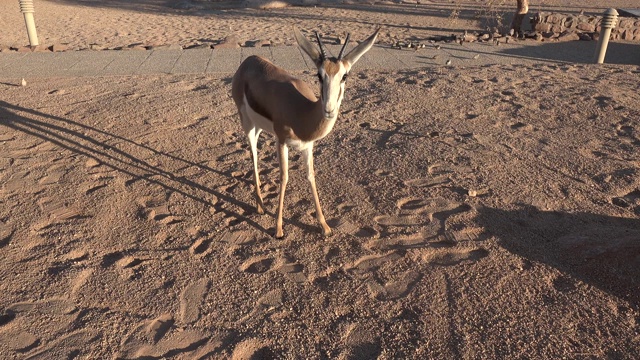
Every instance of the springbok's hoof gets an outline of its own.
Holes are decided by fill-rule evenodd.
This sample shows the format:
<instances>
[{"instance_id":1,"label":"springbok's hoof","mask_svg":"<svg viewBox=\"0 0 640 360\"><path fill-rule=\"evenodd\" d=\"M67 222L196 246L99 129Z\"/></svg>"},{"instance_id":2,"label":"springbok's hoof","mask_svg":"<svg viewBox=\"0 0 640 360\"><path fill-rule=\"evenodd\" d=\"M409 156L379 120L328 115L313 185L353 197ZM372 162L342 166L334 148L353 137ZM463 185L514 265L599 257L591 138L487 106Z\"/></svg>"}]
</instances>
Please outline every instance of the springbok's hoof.
<instances>
[{"instance_id":1,"label":"springbok's hoof","mask_svg":"<svg viewBox=\"0 0 640 360\"><path fill-rule=\"evenodd\" d=\"M332 230L331 229L327 227L328 228L324 228L322 232L322 235L326 237L330 236L332 234Z\"/></svg>"}]
</instances>

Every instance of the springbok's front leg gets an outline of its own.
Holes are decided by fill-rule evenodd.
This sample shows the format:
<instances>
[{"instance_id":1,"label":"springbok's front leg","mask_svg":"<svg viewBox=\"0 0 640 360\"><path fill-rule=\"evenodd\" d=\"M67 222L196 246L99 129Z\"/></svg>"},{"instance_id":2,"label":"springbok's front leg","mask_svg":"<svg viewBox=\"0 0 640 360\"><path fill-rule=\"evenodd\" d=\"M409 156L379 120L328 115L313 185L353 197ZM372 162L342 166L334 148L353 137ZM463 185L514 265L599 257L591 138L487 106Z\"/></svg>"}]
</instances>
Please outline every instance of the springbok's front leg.
<instances>
[{"instance_id":1,"label":"springbok's front leg","mask_svg":"<svg viewBox=\"0 0 640 360\"><path fill-rule=\"evenodd\" d=\"M329 236L331 233L331 229L327 224L321 208L319 197L317 191L315 180L315 175L313 161L313 143L311 143L302 151L305 159L306 164L307 168L307 178L310 184L311 189L314 199L315 206L316 212L316 217L319 223L322 228L322 232L324 236Z\"/></svg>"},{"instance_id":2,"label":"springbok's front leg","mask_svg":"<svg viewBox=\"0 0 640 360\"><path fill-rule=\"evenodd\" d=\"M252 129L245 130L249 141L252 160L253 165L254 179L255 192L256 204L256 209L258 214L264 214L264 205L261 192L261 186L259 176L259 172L257 163L258 159L257 154L257 143L261 130L255 127L251 128Z\"/></svg>"},{"instance_id":3,"label":"springbok's front leg","mask_svg":"<svg viewBox=\"0 0 640 360\"><path fill-rule=\"evenodd\" d=\"M278 142L278 156L280 171L280 183L279 201L277 213L276 227L276 231L275 238L281 238L284 236L283 229L283 214L284 200L286 187L288 180L288 148L286 144Z\"/></svg>"}]
</instances>

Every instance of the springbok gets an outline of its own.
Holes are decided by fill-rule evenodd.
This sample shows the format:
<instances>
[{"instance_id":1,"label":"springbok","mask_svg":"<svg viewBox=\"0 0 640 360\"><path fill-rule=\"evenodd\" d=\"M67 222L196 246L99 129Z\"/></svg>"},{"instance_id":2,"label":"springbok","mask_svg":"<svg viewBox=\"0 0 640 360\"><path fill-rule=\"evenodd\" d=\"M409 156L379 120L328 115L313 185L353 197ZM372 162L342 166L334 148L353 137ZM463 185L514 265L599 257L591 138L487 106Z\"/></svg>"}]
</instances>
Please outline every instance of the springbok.
<instances>
[{"instance_id":1,"label":"springbok","mask_svg":"<svg viewBox=\"0 0 640 360\"><path fill-rule=\"evenodd\" d=\"M288 180L288 146L301 151L307 165L307 176L314 199L317 219L320 224L324 236L331 235L331 230L324 218L316 188L313 164L313 142L326 136L332 129L335 124L343 98L346 80L353 65L373 46L380 29L344 56L344 52L349 39L348 35L338 57L328 57L319 36L315 34L320 51L295 27L294 34L299 46L309 57L317 67L317 75L321 85L320 100L316 98L313 90L304 82L264 58L252 55L242 62L232 80L232 96L237 106L243 129L248 138L253 164L255 194L258 214L264 214L264 210L257 161L257 140L263 130L276 136L278 145L277 149L280 173L280 186L275 238L283 238L283 207L286 187Z\"/></svg>"}]
</instances>

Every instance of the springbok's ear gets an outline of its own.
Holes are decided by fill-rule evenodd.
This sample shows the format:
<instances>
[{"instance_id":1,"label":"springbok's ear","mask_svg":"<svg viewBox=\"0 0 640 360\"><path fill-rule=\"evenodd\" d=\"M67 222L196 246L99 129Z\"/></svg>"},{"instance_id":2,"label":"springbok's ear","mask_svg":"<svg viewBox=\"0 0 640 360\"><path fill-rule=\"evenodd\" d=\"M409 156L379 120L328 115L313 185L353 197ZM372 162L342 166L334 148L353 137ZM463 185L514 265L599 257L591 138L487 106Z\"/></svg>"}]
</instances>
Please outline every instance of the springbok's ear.
<instances>
[{"instance_id":1,"label":"springbok's ear","mask_svg":"<svg viewBox=\"0 0 640 360\"><path fill-rule=\"evenodd\" d=\"M344 56L344 60L348 62L352 66L359 60L361 56L365 54L373 45L381 28L378 28L371 36L361 43L347 54Z\"/></svg>"},{"instance_id":2,"label":"springbok's ear","mask_svg":"<svg viewBox=\"0 0 640 360\"><path fill-rule=\"evenodd\" d=\"M293 29L294 31L294 35L298 44L302 50L306 53L315 64L321 63L321 55L317 47L312 44L298 29L295 25Z\"/></svg>"}]
</instances>

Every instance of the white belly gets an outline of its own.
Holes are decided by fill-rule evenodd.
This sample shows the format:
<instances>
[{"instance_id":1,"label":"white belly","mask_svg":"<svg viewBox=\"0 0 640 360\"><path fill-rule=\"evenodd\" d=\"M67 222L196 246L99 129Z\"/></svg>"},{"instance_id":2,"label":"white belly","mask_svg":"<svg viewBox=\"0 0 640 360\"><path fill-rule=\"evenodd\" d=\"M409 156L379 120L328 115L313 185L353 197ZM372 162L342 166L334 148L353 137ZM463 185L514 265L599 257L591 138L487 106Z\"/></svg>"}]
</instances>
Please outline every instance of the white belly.
<instances>
[{"instance_id":1,"label":"white belly","mask_svg":"<svg viewBox=\"0 0 640 360\"><path fill-rule=\"evenodd\" d=\"M274 134L274 130L273 123L270 119L268 119L254 111L249 105L245 94L243 98L243 105L240 110L243 114L243 126L245 130L253 129L254 127L272 134Z\"/></svg>"}]
</instances>

